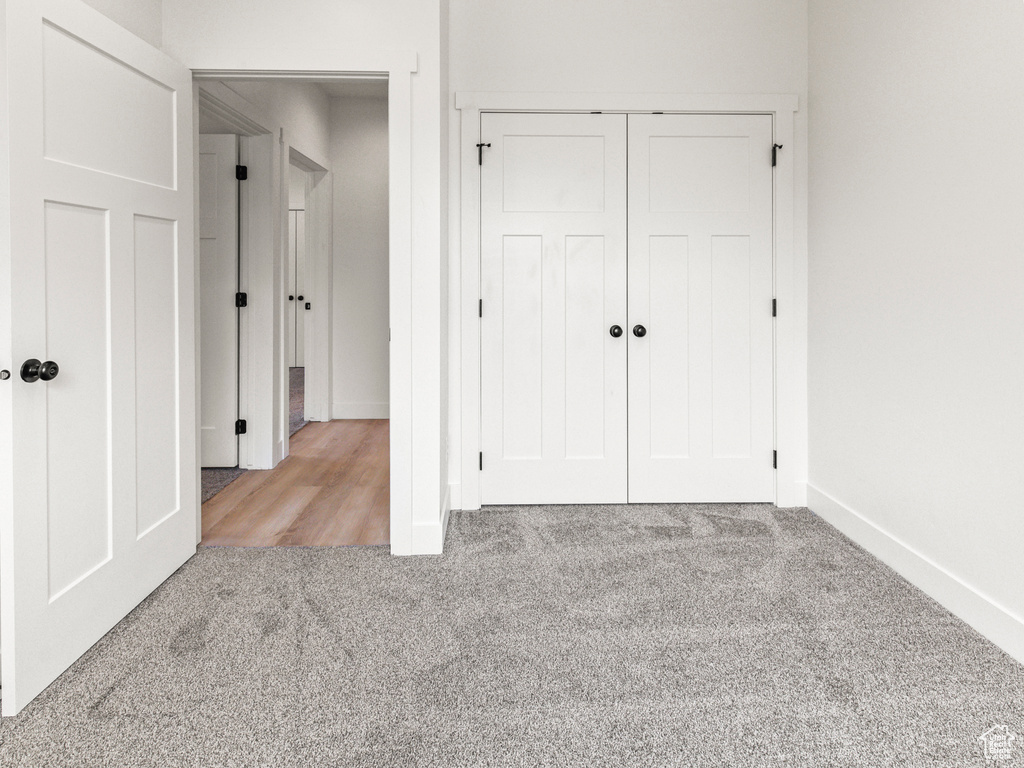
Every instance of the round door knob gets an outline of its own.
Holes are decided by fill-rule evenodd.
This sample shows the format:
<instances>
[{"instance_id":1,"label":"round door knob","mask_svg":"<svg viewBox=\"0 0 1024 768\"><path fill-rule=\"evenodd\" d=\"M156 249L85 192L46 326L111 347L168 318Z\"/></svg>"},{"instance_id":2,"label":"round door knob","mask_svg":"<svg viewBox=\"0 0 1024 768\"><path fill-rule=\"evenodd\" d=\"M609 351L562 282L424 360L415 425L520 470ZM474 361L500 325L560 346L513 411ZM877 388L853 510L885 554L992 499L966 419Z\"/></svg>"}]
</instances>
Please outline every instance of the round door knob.
<instances>
[{"instance_id":1,"label":"round door knob","mask_svg":"<svg viewBox=\"0 0 1024 768\"><path fill-rule=\"evenodd\" d=\"M304 300L304 296L303 295L299 295L297 298L298 301L302 301Z\"/></svg>"},{"instance_id":2,"label":"round door knob","mask_svg":"<svg viewBox=\"0 0 1024 768\"><path fill-rule=\"evenodd\" d=\"M294 301L295 299L294 295L289 295L289 301Z\"/></svg>"},{"instance_id":3,"label":"round door knob","mask_svg":"<svg viewBox=\"0 0 1024 768\"><path fill-rule=\"evenodd\" d=\"M37 359L28 359L23 364L21 368L20 374L23 381L30 383L38 381L40 377L40 366L43 364Z\"/></svg>"},{"instance_id":4,"label":"round door knob","mask_svg":"<svg viewBox=\"0 0 1024 768\"><path fill-rule=\"evenodd\" d=\"M618 325L613 325L609 331L610 335L614 338L618 338L622 336L624 330Z\"/></svg>"},{"instance_id":5,"label":"round door knob","mask_svg":"<svg viewBox=\"0 0 1024 768\"><path fill-rule=\"evenodd\" d=\"M639 324L633 328L633 333L636 337L640 338L645 336L647 332L646 328L643 325Z\"/></svg>"},{"instance_id":6,"label":"round door knob","mask_svg":"<svg viewBox=\"0 0 1024 768\"><path fill-rule=\"evenodd\" d=\"M46 361L40 366L39 377L42 381L50 381L57 377L59 371L59 367L54 361Z\"/></svg>"},{"instance_id":7,"label":"round door knob","mask_svg":"<svg viewBox=\"0 0 1024 768\"><path fill-rule=\"evenodd\" d=\"M0 370L0 381L5 381L11 378L10 371L6 370Z\"/></svg>"}]
</instances>

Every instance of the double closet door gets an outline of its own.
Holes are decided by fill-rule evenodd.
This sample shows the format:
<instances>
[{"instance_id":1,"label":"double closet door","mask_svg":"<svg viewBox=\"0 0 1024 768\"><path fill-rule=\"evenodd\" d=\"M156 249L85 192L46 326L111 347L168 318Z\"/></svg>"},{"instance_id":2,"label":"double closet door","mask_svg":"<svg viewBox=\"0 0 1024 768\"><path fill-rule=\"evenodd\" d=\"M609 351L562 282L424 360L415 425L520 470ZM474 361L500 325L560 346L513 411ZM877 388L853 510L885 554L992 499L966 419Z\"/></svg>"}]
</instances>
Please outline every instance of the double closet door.
<instances>
[{"instance_id":1,"label":"double closet door","mask_svg":"<svg viewBox=\"0 0 1024 768\"><path fill-rule=\"evenodd\" d=\"M774 497L773 250L772 117L756 115L483 114L481 141L487 142L481 170L481 496L483 504L772 501Z\"/></svg>"}]
</instances>

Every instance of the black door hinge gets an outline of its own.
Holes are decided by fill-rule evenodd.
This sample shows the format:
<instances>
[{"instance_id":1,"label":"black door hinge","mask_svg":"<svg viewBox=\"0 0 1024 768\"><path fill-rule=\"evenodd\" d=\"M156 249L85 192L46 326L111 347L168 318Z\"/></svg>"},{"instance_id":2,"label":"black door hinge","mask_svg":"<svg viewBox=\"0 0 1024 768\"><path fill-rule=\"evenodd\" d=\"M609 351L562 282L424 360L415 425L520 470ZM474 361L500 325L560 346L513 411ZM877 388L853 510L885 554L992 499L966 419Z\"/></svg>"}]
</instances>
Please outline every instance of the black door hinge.
<instances>
[{"instance_id":1,"label":"black door hinge","mask_svg":"<svg viewBox=\"0 0 1024 768\"><path fill-rule=\"evenodd\" d=\"M247 293L242 292L238 292L235 296L235 304L237 308L242 308L247 307Z\"/></svg>"},{"instance_id":2,"label":"black door hinge","mask_svg":"<svg viewBox=\"0 0 1024 768\"><path fill-rule=\"evenodd\" d=\"M479 468L482 472L483 466L483 455L481 451L479 454Z\"/></svg>"},{"instance_id":3,"label":"black door hinge","mask_svg":"<svg viewBox=\"0 0 1024 768\"><path fill-rule=\"evenodd\" d=\"M479 300L479 305L478 309L479 317L482 318L482 299Z\"/></svg>"},{"instance_id":4,"label":"black door hinge","mask_svg":"<svg viewBox=\"0 0 1024 768\"><path fill-rule=\"evenodd\" d=\"M247 423L245 419L240 419L235 421L235 435L241 435L246 434L247 430Z\"/></svg>"},{"instance_id":5,"label":"black door hinge","mask_svg":"<svg viewBox=\"0 0 1024 768\"><path fill-rule=\"evenodd\" d=\"M772 151L772 166L775 167L777 163L777 150L783 148L783 145L779 144L773 144Z\"/></svg>"},{"instance_id":6,"label":"black door hinge","mask_svg":"<svg viewBox=\"0 0 1024 768\"><path fill-rule=\"evenodd\" d=\"M777 317L777 300L773 297L772 304L772 317Z\"/></svg>"},{"instance_id":7,"label":"black door hinge","mask_svg":"<svg viewBox=\"0 0 1024 768\"><path fill-rule=\"evenodd\" d=\"M478 153L478 164L482 166L483 148L487 147L488 148L492 147L490 143L477 143Z\"/></svg>"},{"instance_id":8,"label":"black door hinge","mask_svg":"<svg viewBox=\"0 0 1024 768\"><path fill-rule=\"evenodd\" d=\"M773 450L773 469L777 469L777 450Z\"/></svg>"},{"instance_id":9,"label":"black door hinge","mask_svg":"<svg viewBox=\"0 0 1024 768\"><path fill-rule=\"evenodd\" d=\"M247 166L243 165L236 165L235 174L236 172L236 180L241 181L247 180Z\"/></svg>"}]
</instances>

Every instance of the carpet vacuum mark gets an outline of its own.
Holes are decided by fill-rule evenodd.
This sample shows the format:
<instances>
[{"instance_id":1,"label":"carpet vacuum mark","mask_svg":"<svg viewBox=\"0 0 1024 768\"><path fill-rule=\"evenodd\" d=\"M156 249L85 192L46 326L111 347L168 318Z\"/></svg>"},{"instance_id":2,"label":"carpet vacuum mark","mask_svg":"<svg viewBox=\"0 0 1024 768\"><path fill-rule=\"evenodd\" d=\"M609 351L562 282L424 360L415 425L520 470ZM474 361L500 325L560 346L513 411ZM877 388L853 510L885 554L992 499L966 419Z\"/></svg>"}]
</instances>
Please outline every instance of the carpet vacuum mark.
<instances>
[{"instance_id":1,"label":"carpet vacuum mark","mask_svg":"<svg viewBox=\"0 0 1024 768\"><path fill-rule=\"evenodd\" d=\"M996 723L1024 734L1024 668L805 509L781 510L768 505L638 505L634 506L499 508L452 515L444 557L391 558L386 548L203 549L21 714L0 722L0 766L673 766L969 766L986 764L977 738Z\"/></svg>"}]
</instances>

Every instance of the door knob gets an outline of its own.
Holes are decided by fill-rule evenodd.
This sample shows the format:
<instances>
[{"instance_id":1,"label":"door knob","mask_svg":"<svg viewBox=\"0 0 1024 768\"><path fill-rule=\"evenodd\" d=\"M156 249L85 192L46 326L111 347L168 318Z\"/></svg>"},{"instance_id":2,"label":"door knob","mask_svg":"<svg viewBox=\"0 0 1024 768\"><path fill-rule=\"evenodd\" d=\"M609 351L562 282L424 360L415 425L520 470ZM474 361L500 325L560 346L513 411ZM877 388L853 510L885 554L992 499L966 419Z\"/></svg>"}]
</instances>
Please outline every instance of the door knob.
<instances>
[{"instance_id":1,"label":"door knob","mask_svg":"<svg viewBox=\"0 0 1024 768\"><path fill-rule=\"evenodd\" d=\"M633 333L636 337L640 338L645 336L647 332L646 328L643 325L639 324L633 328Z\"/></svg>"},{"instance_id":2,"label":"door knob","mask_svg":"<svg viewBox=\"0 0 1024 768\"><path fill-rule=\"evenodd\" d=\"M289 301L294 301L295 299L294 295L289 295Z\"/></svg>"},{"instance_id":3,"label":"door knob","mask_svg":"<svg viewBox=\"0 0 1024 768\"><path fill-rule=\"evenodd\" d=\"M0 381L5 381L11 378L10 371L6 370L0 370Z\"/></svg>"},{"instance_id":4,"label":"door knob","mask_svg":"<svg viewBox=\"0 0 1024 768\"><path fill-rule=\"evenodd\" d=\"M32 383L38 380L50 381L58 376L59 370L59 366L55 363L51 361L41 362L37 359L29 359L24 362L21 369L21 377L25 382Z\"/></svg>"},{"instance_id":5,"label":"door knob","mask_svg":"<svg viewBox=\"0 0 1024 768\"><path fill-rule=\"evenodd\" d=\"M613 325L609 331L610 335L614 338L618 338L622 336L624 330L618 325Z\"/></svg>"},{"instance_id":6,"label":"door knob","mask_svg":"<svg viewBox=\"0 0 1024 768\"><path fill-rule=\"evenodd\" d=\"M297 300L301 302L302 301L304 300L304 296L303 295L299 295L297 298Z\"/></svg>"}]
</instances>

